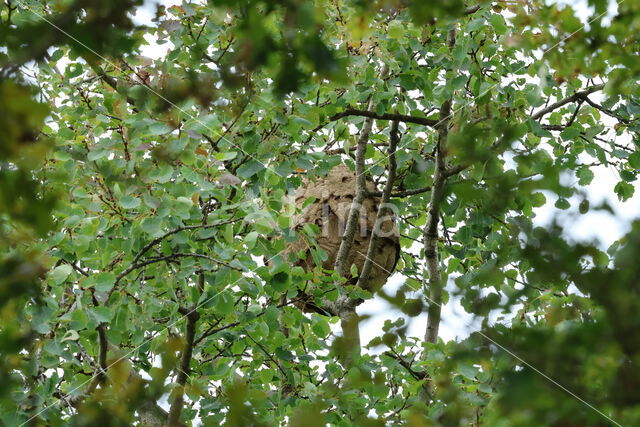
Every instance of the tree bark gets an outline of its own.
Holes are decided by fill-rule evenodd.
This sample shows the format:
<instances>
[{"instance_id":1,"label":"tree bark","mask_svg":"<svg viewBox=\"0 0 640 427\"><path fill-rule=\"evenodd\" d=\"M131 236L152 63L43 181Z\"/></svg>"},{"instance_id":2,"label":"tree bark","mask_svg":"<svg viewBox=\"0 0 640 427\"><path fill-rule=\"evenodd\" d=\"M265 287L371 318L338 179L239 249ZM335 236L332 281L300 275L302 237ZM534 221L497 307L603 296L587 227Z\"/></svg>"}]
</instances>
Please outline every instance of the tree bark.
<instances>
[{"instance_id":1,"label":"tree bark","mask_svg":"<svg viewBox=\"0 0 640 427\"><path fill-rule=\"evenodd\" d=\"M171 405L167 421L167 426L178 426L180 416L184 403L184 387L188 378L190 370L190 364L193 352L196 329L196 323L199 319L199 314L194 307L192 309L184 310L186 312L180 314L187 316L187 321L185 337L185 346L182 353L180 366L177 378L177 385L174 391L174 399Z\"/></svg>"},{"instance_id":2,"label":"tree bark","mask_svg":"<svg viewBox=\"0 0 640 427\"><path fill-rule=\"evenodd\" d=\"M344 277L348 267L347 262L348 255L352 248L366 190L365 159L366 148L373 123L373 118L367 118L359 136L356 153L356 189L354 198L350 208L341 243L336 258L334 269L340 277ZM360 349L359 324L354 302L347 296L341 296L332 307L334 312L340 317L346 351L345 364L349 365L352 360L359 355ZM371 98L368 104L367 110L372 111L374 106Z\"/></svg>"},{"instance_id":3,"label":"tree bark","mask_svg":"<svg viewBox=\"0 0 640 427\"><path fill-rule=\"evenodd\" d=\"M423 234L425 262L428 273L428 299L429 303L427 325L425 333L425 342L437 343L440 322L443 284L440 266L438 243L438 225L440 213L440 206L443 196L447 177L445 157L446 149L446 141L448 134L449 117L451 113L451 98L443 102L440 111L441 120L438 126L438 137L436 149L436 165L427 218ZM455 46L455 28L448 32L447 43L450 50Z\"/></svg>"},{"instance_id":4,"label":"tree bark","mask_svg":"<svg viewBox=\"0 0 640 427\"><path fill-rule=\"evenodd\" d=\"M438 228L440 205L444 190L445 179L443 171L437 161L437 163L432 190L429 210L423 236L424 242L424 252L428 274L428 281L429 303L427 325L425 336L425 341L435 343L438 337L439 325L441 318L441 308L443 284L441 275L438 245ZM438 158L443 157L438 154Z\"/></svg>"},{"instance_id":5,"label":"tree bark","mask_svg":"<svg viewBox=\"0 0 640 427\"><path fill-rule=\"evenodd\" d=\"M149 401L145 401L137 410L139 417L140 425L147 427L161 427L165 425L168 415L166 411L159 406L153 402Z\"/></svg>"},{"instance_id":6,"label":"tree bark","mask_svg":"<svg viewBox=\"0 0 640 427\"><path fill-rule=\"evenodd\" d=\"M366 149L373 122L373 118L366 118L358 140L356 154L356 189L354 198L350 208L340 246L336 258L334 269L341 277L345 275L348 267L346 264L349 253L352 247L361 211L361 206L365 196L366 192L365 157ZM370 99L367 110L373 111L373 103Z\"/></svg>"},{"instance_id":7,"label":"tree bark","mask_svg":"<svg viewBox=\"0 0 640 427\"><path fill-rule=\"evenodd\" d=\"M399 142L398 127L398 121L393 121L390 136L389 152L388 156L389 160L389 165L388 178L382 193L382 195L374 226L370 240L362 270L359 274L358 280L356 286L366 289L366 285L373 265L373 260L378 249L379 233L383 218L389 214L390 210L387 205L389 202L396 175L397 164L396 163L396 149Z\"/></svg>"}]
</instances>

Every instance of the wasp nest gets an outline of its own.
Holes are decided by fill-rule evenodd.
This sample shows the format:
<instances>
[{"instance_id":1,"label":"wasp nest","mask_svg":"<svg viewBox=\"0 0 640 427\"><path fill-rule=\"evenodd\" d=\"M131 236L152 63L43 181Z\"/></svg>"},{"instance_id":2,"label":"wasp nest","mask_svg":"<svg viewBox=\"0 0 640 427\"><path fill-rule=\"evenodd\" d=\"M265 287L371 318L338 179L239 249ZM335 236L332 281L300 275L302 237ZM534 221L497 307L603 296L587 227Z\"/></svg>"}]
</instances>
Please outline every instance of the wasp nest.
<instances>
[{"instance_id":1,"label":"wasp nest","mask_svg":"<svg viewBox=\"0 0 640 427\"><path fill-rule=\"evenodd\" d=\"M315 237L316 244L329 255L321 266L325 269L333 269L355 193L356 187L356 174L343 165L338 165L331 170L326 177L313 181L305 180L295 193L295 205L301 212L292 218L292 225L297 231L306 224L316 224L321 232ZM372 260L372 268L365 289L374 293L383 285L394 270L400 254L399 235L394 216L387 216L380 219L380 226L378 234L377 250ZM359 219L352 248L347 258L347 284L357 283L357 276L352 277L350 266L355 265L358 272L362 271L373 229L377 219L377 211L381 200L377 197L365 197L359 212ZM286 255L293 253L301 256L296 263L308 272L317 266L310 253L311 244L302 236L295 241L287 244ZM377 192L375 184L367 179L367 192ZM302 308L308 311L319 311L306 302ZM314 201L303 209L303 203L311 197Z\"/></svg>"}]
</instances>

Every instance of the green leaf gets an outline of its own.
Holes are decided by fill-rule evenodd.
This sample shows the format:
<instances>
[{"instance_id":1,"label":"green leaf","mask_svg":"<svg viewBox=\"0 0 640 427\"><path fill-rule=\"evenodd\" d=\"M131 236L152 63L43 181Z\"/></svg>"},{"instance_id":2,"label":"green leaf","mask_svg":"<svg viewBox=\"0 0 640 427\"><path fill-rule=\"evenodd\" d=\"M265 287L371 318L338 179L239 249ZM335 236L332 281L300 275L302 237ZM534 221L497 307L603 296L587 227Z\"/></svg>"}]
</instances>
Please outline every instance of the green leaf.
<instances>
[{"instance_id":1,"label":"green leaf","mask_svg":"<svg viewBox=\"0 0 640 427\"><path fill-rule=\"evenodd\" d=\"M542 128L540 124L536 121L530 119L528 122L530 128L534 135L542 137L552 137L552 135L549 131Z\"/></svg>"},{"instance_id":2,"label":"green leaf","mask_svg":"<svg viewBox=\"0 0 640 427\"><path fill-rule=\"evenodd\" d=\"M580 135L581 131L582 130L574 126L572 126L563 130L560 134L560 135L564 141L570 141L576 138Z\"/></svg>"},{"instance_id":3,"label":"green leaf","mask_svg":"<svg viewBox=\"0 0 640 427\"><path fill-rule=\"evenodd\" d=\"M291 361L295 360L295 357L291 351L279 347L275 349L275 354L277 358L287 361Z\"/></svg>"},{"instance_id":4,"label":"green leaf","mask_svg":"<svg viewBox=\"0 0 640 427\"><path fill-rule=\"evenodd\" d=\"M407 278L405 282L406 286L415 291L420 290L422 287L422 283L419 281L413 278Z\"/></svg>"},{"instance_id":5,"label":"green leaf","mask_svg":"<svg viewBox=\"0 0 640 427\"><path fill-rule=\"evenodd\" d=\"M65 72L65 76L70 79L78 76L82 74L84 70L82 64L78 63L74 63L68 65Z\"/></svg>"},{"instance_id":6,"label":"green leaf","mask_svg":"<svg viewBox=\"0 0 640 427\"><path fill-rule=\"evenodd\" d=\"M101 292L107 292L111 290L114 285L115 281L115 274L108 272L102 272L91 276L88 280L90 286L95 286L96 291Z\"/></svg>"},{"instance_id":7,"label":"green leaf","mask_svg":"<svg viewBox=\"0 0 640 427\"><path fill-rule=\"evenodd\" d=\"M61 49L56 49L51 56L51 60L54 62L56 62L63 57L64 53L65 52Z\"/></svg>"},{"instance_id":8,"label":"green leaf","mask_svg":"<svg viewBox=\"0 0 640 427\"><path fill-rule=\"evenodd\" d=\"M476 367L463 363L459 363L457 367L459 372L465 377L469 379L473 380L475 379L478 372L478 370Z\"/></svg>"},{"instance_id":9,"label":"green leaf","mask_svg":"<svg viewBox=\"0 0 640 427\"><path fill-rule=\"evenodd\" d=\"M146 218L141 221L140 225L143 231L153 237L158 237L163 234L162 225L162 218L153 217L151 218Z\"/></svg>"},{"instance_id":10,"label":"green leaf","mask_svg":"<svg viewBox=\"0 0 640 427\"><path fill-rule=\"evenodd\" d=\"M479 182L481 181L483 177L485 172L486 162L482 162L484 163L478 163L474 164L471 170L470 175L471 178L476 181Z\"/></svg>"},{"instance_id":11,"label":"green leaf","mask_svg":"<svg viewBox=\"0 0 640 427\"><path fill-rule=\"evenodd\" d=\"M636 151L629 155L628 160L630 166L635 169L640 169L640 151Z\"/></svg>"},{"instance_id":12,"label":"green leaf","mask_svg":"<svg viewBox=\"0 0 640 427\"><path fill-rule=\"evenodd\" d=\"M243 179L247 179L264 169L264 165L260 162L256 160L251 160L238 168L237 172L237 176Z\"/></svg>"},{"instance_id":13,"label":"green leaf","mask_svg":"<svg viewBox=\"0 0 640 427\"><path fill-rule=\"evenodd\" d=\"M555 207L559 209L565 210L570 208L570 203L567 199L563 198L559 198L555 203Z\"/></svg>"},{"instance_id":14,"label":"green leaf","mask_svg":"<svg viewBox=\"0 0 640 427\"><path fill-rule=\"evenodd\" d=\"M94 161L105 157L109 155L109 151L103 150L98 150L94 151L90 151L87 156L88 161Z\"/></svg>"},{"instance_id":15,"label":"green leaf","mask_svg":"<svg viewBox=\"0 0 640 427\"><path fill-rule=\"evenodd\" d=\"M103 323L110 322L113 317L113 310L108 307L102 306L93 307L90 312L98 323Z\"/></svg>"},{"instance_id":16,"label":"green leaf","mask_svg":"<svg viewBox=\"0 0 640 427\"><path fill-rule=\"evenodd\" d=\"M589 206L590 204L588 199L583 199L579 205L579 212L582 214L586 214L589 210Z\"/></svg>"},{"instance_id":17,"label":"green leaf","mask_svg":"<svg viewBox=\"0 0 640 427\"><path fill-rule=\"evenodd\" d=\"M173 129L172 127L162 122L155 122L148 127L149 132L153 135L157 136L164 135L172 131Z\"/></svg>"},{"instance_id":18,"label":"green leaf","mask_svg":"<svg viewBox=\"0 0 640 427\"><path fill-rule=\"evenodd\" d=\"M454 234L454 239L461 243L466 244L470 242L472 238L472 235L471 228L467 226L463 226Z\"/></svg>"},{"instance_id":19,"label":"green leaf","mask_svg":"<svg viewBox=\"0 0 640 427\"><path fill-rule=\"evenodd\" d=\"M253 232L248 233L244 239L244 241L248 249L252 249L255 247L256 241L259 235L257 232L253 231Z\"/></svg>"},{"instance_id":20,"label":"green leaf","mask_svg":"<svg viewBox=\"0 0 640 427\"><path fill-rule=\"evenodd\" d=\"M620 176L624 181L631 182L635 181L637 178L636 174L627 170L620 170L619 172Z\"/></svg>"},{"instance_id":21,"label":"green leaf","mask_svg":"<svg viewBox=\"0 0 640 427\"><path fill-rule=\"evenodd\" d=\"M399 21L393 21L388 25L387 30L387 32L390 37L394 39L401 39L404 37L405 33L404 27L402 25Z\"/></svg>"},{"instance_id":22,"label":"green leaf","mask_svg":"<svg viewBox=\"0 0 640 427\"><path fill-rule=\"evenodd\" d=\"M536 192L531 194L531 203L533 207L541 207L545 205L546 203L546 198L544 194L540 192Z\"/></svg>"},{"instance_id":23,"label":"green leaf","mask_svg":"<svg viewBox=\"0 0 640 427\"><path fill-rule=\"evenodd\" d=\"M72 271L72 267L67 264L62 264L49 272L48 276L51 281L55 284L60 284L65 281Z\"/></svg>"},{"instance_id":24,"label":"green leaf","mask_svg":"<svg viewBox=\"0 0 640 427\"><path fill-rule=\"evenodd\" d=\"M89 320L85 312L81 310L74 310L70 316L71 320L69 327L75 330L80 330L85 329L88 325Z\"/></svg>"},{"instance_id":25,"label":"green leaf","mask_svg":"<svg viewBox=\"0 0 640 427\"><path fill-rule=\"evenodd\" d=\"M619 200L624 201L622 202L629 200L633 195L635 190L633 185L629 183L624 181L620 181L614 188L615 193L618 195Z\"/></svg>"},{"instance_id":26,"label":"green leaf","mask_svg":"<svg viewBox=\"0 0 640 427\"><path fill-rule=\"evenodd\" d=\"M119 201L120 205L125 209L132 209L136 208L141 205L141 201L139 198L131 196L124 196L119 199Z\"/></svg>"},{"instance_id":27,"label":"green leaf","mask_svg":"<svg viewBox=\"0 0 640 427\"><path fill-rule=\"evenodd\" d=\"M214 304L215 312L219 315L228 315L233 311L235 302L233 298L226 292L223 293L216 296Z\"/></svg>"},{"instance_id":28,"label":"green leaf","mask_svg":"<svg viewBox=\"0 0 640 427\"><path fill-rule=\"evenodd\" d=\"M320 338L326 338L331 331L330 325L329 324L325 317L317 315L313 315L313 320L312 331Z\"/></svg>"},{"instance_id":29,"label":"green leaf","mask_svg":"<svg viewBox=\"0 0 640 427\"><path fill-rule=\"evenodd\" d=\"M588 185L593 181L594 175L593 171L590 168L586 167L582 167L577 170L576 175L579 178L578 183L581 185Z\"/></svg>"},{"instance_id":30,"label":"green leaf","mask_svg":"<svg viewBox=\"0 0 640 427\"><path fill-rule=\"evenodd\" d=\"M491 14L489 17L489 21L496 32L497 34L502 35L506 33L507 29L506 23L503 16L500 14Z\"/></svg>"},{"instance_id":31,"label":"green leaf","mask_svg":"<svg viewBox=\"0 0 640 427\"><path fill-rule=\"evenodd\" d=\"M478 30L484 26L485 22L484 18L478 18L471 20L466 26L466 31L469 32L473 32Z\"/></svg>"},{"instance_id":32,"label":"green leaf","mask_svg":"<svg viewBox=\"0 0 640 427\"><path fill-rule=\"evenodd\" d=\"M288 273L282 271L273 275L270 281L270 286L274 288L278 292L283 292L287 290L291 282L291 279Z\"/></svg>"},{"instance_id":33,"label":"green leaf","mask_svg":"<svg viewBox=\"0 0 640 427\"><path fill-rule=\"evenodd\" d=\"M304 128L309 128L313 127L313 123L305 118L301 117L294 117L292 121L297 124L303 127Z\"/></svg>"}]
</instances>

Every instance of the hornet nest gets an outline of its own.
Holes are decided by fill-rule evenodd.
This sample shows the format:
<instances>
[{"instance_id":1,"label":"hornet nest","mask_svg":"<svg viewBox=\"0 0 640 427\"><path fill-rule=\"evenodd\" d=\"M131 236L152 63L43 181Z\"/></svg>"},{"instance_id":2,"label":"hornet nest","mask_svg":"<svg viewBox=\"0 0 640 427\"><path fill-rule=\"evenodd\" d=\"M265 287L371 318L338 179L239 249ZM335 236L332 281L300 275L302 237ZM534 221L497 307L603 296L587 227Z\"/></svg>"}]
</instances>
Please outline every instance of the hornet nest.
<instances>
[{"instance_id":1,"label":"hornet nest","mask_svg":"<svg viewBox=\"0 0 640 427\"><path fill-rule=\"evenodd\" d=\"M306 224L316 224L321 232L315 238L317 245L327 253L327 259L323 261L321 267L325 269L333 269L356 190L356 175L343 164L334 167L325 177L312 181L306 178L295 194L295 206L300 212L292 217L292 228L298 230ZM399 235L394 216L381 217L377 243L377 250L372 260L372 268L365 289L373 294L382 287L395 268L400 255ZM366 194L363 200L352 246L346 261L347 267L355 264L358 272L362 271L373 229L376 222L380 198ZM310 253L311 245L304 237L291 242L287 242L284 254L286 259L292 258L290 254L295 254L295 265L301 266L306 271L312 271L317 265ZM308 295L297 306L306 312L328 313L315 303L312 296ZM351 269L347 268L346 278L348 285L356 285L359 276L351 276ZM366 180L367 193L377 192L376 185L370 180ZM303 209L304 202L310 198L316 199Z\"/></svg>"}]
</instances>

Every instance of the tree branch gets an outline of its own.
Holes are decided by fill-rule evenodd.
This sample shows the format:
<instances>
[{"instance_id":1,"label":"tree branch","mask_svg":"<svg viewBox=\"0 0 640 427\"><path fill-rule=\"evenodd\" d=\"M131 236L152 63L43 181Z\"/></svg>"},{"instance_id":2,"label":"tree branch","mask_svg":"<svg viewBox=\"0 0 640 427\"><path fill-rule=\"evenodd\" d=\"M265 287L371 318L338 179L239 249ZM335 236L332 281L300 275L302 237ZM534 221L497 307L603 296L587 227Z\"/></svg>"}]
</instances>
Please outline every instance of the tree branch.
<instances>
[{"instance_id":1,"label":"tree branch","mask_svg":"<svg viewBox=\"0 0 640 427\"><path fill-rule=\"evenodd\" d=\"M270 354L262 344L257 341L246 331L245 330L245 335L253 342L257 345L262 352L266 355L268 359L272 361L274 364L282 374L283 375L283 379L286 380L288 376L286 372L279 362Z\"/></svg>"},{"instance_id":2,"label":"tree branch","mask_svg":"<svg viewBox=\"0 0 640 427\"><path fill-rule=\"evenodd\" d=\"M343 111L334 115L329 118L330 121L335 121L348 116L359 116L366 117L370 119L387 120L418 124L433 127L437 126L438 120L420 117L405 115L394 113L388 113L378 114L371 110L360 110L352 108L348 108ZM315 131L322 127L321 126L313 130Z\"/></svg>"},{"instance_id":3,"label":"tree branch","mask_svg":"<svg viewBox=\"0 0 640 427\"><path fill-rule=\"evenodd\" d=\"M389 160L389 168L387 181L383 190L373 230L370 239L364 264L358 278L356 286L366 290L368 281L372 266L372 261L378 249L379 235L380 228L382 225L382 220L386 217L390 210L387 205L389 201L391 193L396 176L397 165L396 160L396 149L399 142L398 125L398 121L393 121L390 135L389 152L388 156Z\"/></svg>"},{"instance_id":4,"label":"tree branch","mask_svg":"<svg viewBox=\"0 0 640 427\"><path fill-rule=\"evenodd\" d=\"M423 371L417 371L412 368L411 364L398 355L390 351L383 352L383 354L398 361L401 366L403 367L417 380L429 379L429 375Z\"/></svg>"},{"instance_id":5,"label":"tree branch","mask_svg":"<svg viewBox=\"0 0 640 427\"><path fill-rule=\"evenodd\" d=\"M91 363L94 367L95 371L87 388L83 393L69 397L60 397L67 405L76 408L78 408L85 399L93 394L97 388L99 384L104 382L106 378L106 373L108 368L107 361L107 353L109 344L106 336L105 325L101 322L96 329L98 333L98 362L96 366L95 362ZM87 353L86 357L91 359Z\"/></svg>"},{"instance_id":6,"label":"tree branch","mask_svg":"<svg viewBox=\"0 0 640 427\"><path fill-rule=\"evenodd\" d=\"M444 174L447 178L451 176L456 175L471 166L468 164L461 164L452 167L446 170Z\"/></svg>"},{"instance_id":7,"label":"tree branch","mask_svg":"<svg viewBox=\"0 0 640 427\"><path fill-rule=\"evenodd\" d=\"M241 321L237 321L218 327L217 328L217 323L213 325L203 333L200 337L195 340L194 345L198 344L206 338L219 332L241 325ZM303 295L296 297L282 302L277 305L276 304L276 308L281 308L299 301L303 301L307 297ZM255 315L254 319L262 316L266 314L267 310L266 308L261 311ZM324 291L325 294L333 291L337 288L333 287Z\"/></svg>"},{"instance_id":8,"label":"tree branch","mask_svg":"<svg viewBox=\"0 0 640 427\"><path fill-rule=\"evenodd\" d=\"M190 370L190 364L193 352L196 329L196 324L200 316L195 306L190 309L182 308L178 311L187 317L185 337L185 346L182 353L180 366L176 381L177 385L173 391L174 399L171 405L167 421L167 426L178 426L180 416L184 403L184 389Z\"/></svg>"},{"instance_id":9,"label":"tree branch","mask_svg":"<svg viewBox=\"0 0 640 427\"><path fill-rule=\"evenodd\" d=\"M603 106L598 104L594 102L586 96L585 95L582 99L588 104L594 108L616 119L625 124L631 123L629 122L631 121L620 116L616 113L603 107Z\"/></svg>"},{"instance_id":10,"label":"tree branch","mask_svg":"<svg viewBox=\"0 0 640 427\"><path fill-rule=\"evenodd\" d=\"M108 369L107 363L108 341L106 336L106 332L104 323L100 323L97 327L99 347L99 354L98 361L100 369L99 376L101 381L103 381L106 375L107 367Z\"/></svg>"},{"instance_id":11,"label":"tree branch","mask_svg":"<svg viewBox=\"0 0 640 427\"><path fill-rule=\"evenodd\" d=\"M164 410L154 401L145 399L143 403L136 409L141 425L149 427L163 427L169 414ZM98 382L96 380L99 376L100 372L96 372L90 384L85 392L79 395L71 397L62 394L58 392L54 392L54 396L60 399L63 404L69 407L79 408L83 401L85 400L94 392ZM102 374L106 373L107 365L106 357L108 349L116 350L119 348L107 340L106 334L101 334L100 329L98 329L100 350L99 359L99 364ZM130 374L130 379L135 379L144 383L146 382L135 369L131 369Z\"/></svg>"},{"instance_id":12,"label":"tree branch","mask_svg":"<svg viewBox=\"0 0 640 427\"><path fill-rule=\"evenodd\" d=\"M360 213L361 206L364 199L366 190L365 159L366 148L373 122L373 118L368 118L365 122L360 134L357 144L356 157L356 184L355 195L350 208L340 246L336 258L334 266L334 270L342 277L344 276L348 267L346 264L347 258L353 243ZM373 110L373 105L372 100L369 100L368 110Z\"/></svg>"},{"instance_id":13,"label":"tree branch","mask_svg":"<svg viewBox=\"0 0 640 427\"><path fill-rule=\"evenodd\" d=\"M369 117L365 121L358 140L356 154L356 185L355 194L349 211L345 228L335 261L334 269L340 277L344 277L348 267L347 260L352 247L366 190L365 159L366 148L373 123L373 118ZM330 303L328 308L340 317L343 334L347 349L346 364L350 363L352 357L358 354L360 349L359 324L354 302L347 296L343 296L334 304ZM370 98L368 105L368 111L373 111L373 102Z\"/></svg>"},{"instance_id":14,"label":"tree branch","mask_svg":"<svg viewBox=\"0 0 640 427\"><path fill-rule=\"evenodd\" d=\"M425 333L425 341L433 343L437 342L439 325L441 318L441 306L443 285L439 262L438 237L438 227L440 206L444 193L445 184L447 178L445 156L446 151L445 145L448 134L448 129L451 112L452 101L451 97L443 102L440 112L440 117L444 117L438 127L438 138L436 146L436 165L428 213L423 235L425 260L427 265L429 290L429 303L427 325ZM456 34L455 27L448 32L447 43L450 50L454 47Z\"/></svg>"},{"instance_id":15,"label":"tree branch","mask_svg":"<svg viewBox=\"0 0 640 427\"><path fill-rule=\"evenodd\" d=\"M146 260L134 263L117 275L113 286L107 295L107 301L114 291L115 291L121 280L133 271L139 268L152 264L160 262L175 260L180 258L191 257L205 259L218 264L223 265L229 268L241 271L243 271L226 263L215 259L206 255L195 253L174 253L164 256L160 256L144 259Z\"/></svg>"},{"instance_id":16,"label":"tree branch","mask_svg":"<svg viewBox=\"0 0 640 427\"><path fill-rule=\"evenodd\" d=\"M93 60L89 60L88 62L90 66L97 75L106 83L113 89L120 94L122 87L118 83L116 79L109 75ZM135 106L135 100L127 95L126 100L129 105Z\"/></svg>"},{"instance_id":17,"label":"tree branch","mask_svg":"<svg viewBox=\"0 0 640 427\"><path fill-rule=\"evenodd\" d=\"M466 8L465 11L464 9L463 15L469 15L474 13L481 9L481 7L480 5L477 5Z\"/></svg>"},{"instance_id":18,"label":"tree branch","mask_svg":"<svg viewBox=\"0 0 640 427\"><path fill-rule=\"evenodd\" d=\"M236 218L232 220L226 221L214 224L206 224L186 226L182 226L172 230L146 244L136 255L133 260L131 264L135 264L150 248L159 243L166 238L181 231L199 229L205 229L218 226L224 225L238 221Z\"/></svg>"},{"instance_id":19,"label":"tree branch","mask_svg":"<svg viewBox=\"0 0 640 427\"><path fill-rule=\"evenodd\" d=\"M394 197L401 198L419 194L430 191L432 186L427 186L416 189L406 190L403 191L391 192L389 196ZM380 197L384 194L378 190L373 192L367 191L366 195L369 197Z\"/></svg>"},{"instance_id":20,"label":"tree branch","mask_svg":"<svg viewBox=\"0 0 640 427\"><path fill-rule=\"evenodd\" d=\"M599 91L603 89L605 85L601 84L599 85L593 86L582 91L577 92L572 95L558 101L544 108L531 116L531 119L536 120L540 119L545 115L569 103L575 102L581 99L583 99L590 94Z\"/></svg>"}]
</instances>

